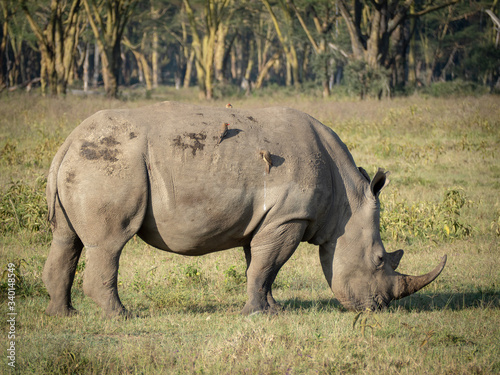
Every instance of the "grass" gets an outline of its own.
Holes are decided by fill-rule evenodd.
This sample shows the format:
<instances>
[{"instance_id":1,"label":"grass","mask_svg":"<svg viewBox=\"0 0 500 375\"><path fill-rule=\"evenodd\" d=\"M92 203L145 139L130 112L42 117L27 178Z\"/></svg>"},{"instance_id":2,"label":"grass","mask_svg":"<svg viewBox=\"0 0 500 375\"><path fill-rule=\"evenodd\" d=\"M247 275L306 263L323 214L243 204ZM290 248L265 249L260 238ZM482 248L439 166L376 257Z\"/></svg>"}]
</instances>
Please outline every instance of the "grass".
<instances>
[{"instance_id":1,"label":"grass","mask_svg":"<svg viewBox=\"0 0 500 375\"><path fill-rule=\"evenodd\" d=\"M239 313L246 300L243 250L236 249L196 258L187 258L158 251L135 238L125 247L120 261L119 290L123 303L140 317L134 320L103 319L100 309L82 293L82 276L85 271L84 254L80 260L73 289L74 305L81 313L73 318L48 317L43 313L49 301L40 276L50 243L50 233L45 221L44 184L50 161L62 141L80 121L101 108L132 107L153 103L132 94L127 101L70 97L58 99L16 94L0 97L0 240L0 348L4 354L8 348L8 292L7 263L16 264L16 368L11 370L4 355L0 364L0 373L67 374L178 374L195 373L218 374L360 374L384 373L395 374L500 374L500 200L500 98L494 96L447 98L414 97L383 101L324 100L289 92L285 97L237 96L207 104L221 106L230 100L234 107L254 108L274 104L300 108L334 129L347 144L357 163L372 175L379 166L391 170L391 184L382 194L382 233L387 250L406 249L399 271L418 275L434 267L442 255L448 254L448 264L440 277L421 292L395 302L385 312L357 314L345 311L334 298L322 274L316 247L303 243L281 271L275 283L275 298L285 306L281 315L243 317ZM178 93L168 89L153 95L154 100L190 100L198 95L190 91Z\"/></svg>"}]
</instances>

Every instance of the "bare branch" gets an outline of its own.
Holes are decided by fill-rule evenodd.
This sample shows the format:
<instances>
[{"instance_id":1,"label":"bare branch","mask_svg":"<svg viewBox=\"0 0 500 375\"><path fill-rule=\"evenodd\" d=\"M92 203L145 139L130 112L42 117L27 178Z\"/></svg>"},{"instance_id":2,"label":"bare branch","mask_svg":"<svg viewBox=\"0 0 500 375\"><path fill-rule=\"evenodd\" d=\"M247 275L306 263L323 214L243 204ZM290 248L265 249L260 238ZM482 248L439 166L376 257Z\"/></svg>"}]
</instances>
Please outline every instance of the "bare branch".
<instances>
[{"instance_id":1,"label":"bare branch","mask_svg":"<svg viewBox=\"0 0 500 375\"><path fill-rule=\"evenodd\" d=\"M435 7L428 8L416 13L409 14L409 17L419 17L424 15L441 9L457 3L461 1L459 0L452 0L452 1L442 4L434 6Z\"/></svg>"}]
</instances>

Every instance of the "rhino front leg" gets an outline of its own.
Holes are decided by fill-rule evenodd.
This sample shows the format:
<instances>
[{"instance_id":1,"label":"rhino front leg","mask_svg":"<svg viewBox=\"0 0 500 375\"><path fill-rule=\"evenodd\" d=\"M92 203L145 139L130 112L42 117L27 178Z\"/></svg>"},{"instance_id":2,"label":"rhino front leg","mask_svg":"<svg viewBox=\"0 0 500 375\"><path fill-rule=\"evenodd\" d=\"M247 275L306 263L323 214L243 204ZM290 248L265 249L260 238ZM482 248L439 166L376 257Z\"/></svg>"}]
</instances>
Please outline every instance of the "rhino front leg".
<instances>
[{"instance_id":1,"label":"rhino front leg","mask_svg":"<svg viewBox=\"0 0 500 375\"><path fill-rule=\"evenodd\" d=\"M86 264L83 283L83 289L85 294L96 302L103 310L108 317L118 316L120 315L128 317L128 313L119 299L117 287L119 260L124 244L117 245L115 244L107 244L96 246L86 246Z\"/></svg>"},{"instance_id":2,"label":"rhino front leg","mask_svg":"<svg viewBox=\"0 0 500 375\"><path fill-rule=\"evenodd\" d=\"M278 273L281 268L294 252L301 240L307 224L301 221L294 221L278 226L269 226L262 230L259 230L254 236L249 247L244 247L247 264L247 288L248 300L242 311L242 315L248 315L259 312L274 311L281 309L272 296L272 285Z\"/></svg>"},{"instance_id":3,"label":"rhino front leg","mask_svg":"<svg viewBox=\"0 0 500 375\"><path fill-rule=\"evenodd\" d=\"M275 301L275 300L272 294L272 285L277 275L276 271L273 278L272 277L272 281L270 284L271 286L268 291L266 296L267 302L269 306L268 309L271 311L276 311L276 312L282 309L281 305ZM251 254L251 250L250 246L245 246L244 249L247 266L246 271L247 283L248 281L248 269L249 269L252 257Z\"/></svg>"}]
</instances>

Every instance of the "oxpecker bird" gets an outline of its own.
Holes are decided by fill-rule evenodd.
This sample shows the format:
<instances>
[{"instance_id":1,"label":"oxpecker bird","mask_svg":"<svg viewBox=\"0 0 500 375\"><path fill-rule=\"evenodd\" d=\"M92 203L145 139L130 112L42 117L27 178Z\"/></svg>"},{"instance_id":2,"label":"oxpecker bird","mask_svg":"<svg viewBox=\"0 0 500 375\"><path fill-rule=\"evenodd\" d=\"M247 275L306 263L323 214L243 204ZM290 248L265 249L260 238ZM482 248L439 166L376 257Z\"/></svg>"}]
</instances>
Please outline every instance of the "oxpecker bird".
<instances>
[{"instance_id":1,"label":"oxpecker bird","mask_svg":"<svg viewBox=\"0 0 500 375\"><path fill-rule=\"evenodd\" d=\"M271 155L268 150L260 150L259 153L266 164L266 173L269 174L271 166L273 166Z\"/></svg>"},{"instance_id":2,"label":"oxpecker bird","mask_svg":"<svg viewBox=\"0 0 500 375\"><path fill-rule=\"evenodd\" d=\"M218 146L226 135L227 135L228 129L229 124L227 123L223 123L221 127L221 128L217 144Z\"/></svg>"}]
</instances>

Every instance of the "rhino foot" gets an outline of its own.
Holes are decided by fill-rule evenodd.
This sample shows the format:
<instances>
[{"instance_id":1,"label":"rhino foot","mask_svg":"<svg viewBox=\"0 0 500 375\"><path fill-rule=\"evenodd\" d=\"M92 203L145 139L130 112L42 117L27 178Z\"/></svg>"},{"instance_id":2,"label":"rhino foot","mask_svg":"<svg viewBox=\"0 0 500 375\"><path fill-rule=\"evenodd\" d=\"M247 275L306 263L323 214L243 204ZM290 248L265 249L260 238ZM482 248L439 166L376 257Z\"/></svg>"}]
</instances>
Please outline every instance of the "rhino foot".
<instances>
[{"instance_id":1,"label":"rhino foot","mask_svg":"<svg viewBox=\"0 0 500 375\"><path fill-rule=\"evenodd\" d=\"M46 314L50 316L59 316L63 317L74 316L79 314L79 312L70 305L71 306L65 305L57 305L51 302L50 302L48 307L46 310Z\"/></svg>"},{"instance_id":2,"label":"rhino foot","mask_svg":"<svg viewBox=\"0 0 500 375\"><path fill-rule=\"evenodd\" d=\"M247 302L247 303L241 312L242 315L250 316L258 314L265 314L276 315L283 310L283 308L280 304L276 303L271 304L267 304L263 306L254 306L250 303Z\"/></svg>"},{"instance_id":3,"label":"rhino foot","mask_svg":"<svg viewBox=\"0 0 500 375\"><path fill-rule=\"evenodd\" d=\"M270 305L268 311L266 312L273 314L277 314L283 311L284 309L284 308L281 304L277 303Z\"/></svg>"},{"instance_id":4,"label":"rhino foot","mask_svg":"<svg viewBox=\"0 0 500 375\"><path fill-rule=\"evenodd\" d=\"M121 310L105 311L104 316L105 318L114 319L121 319L126 320L130 319L139 318L139 316L125 309Z\"/></svg>"}]
</instances>

